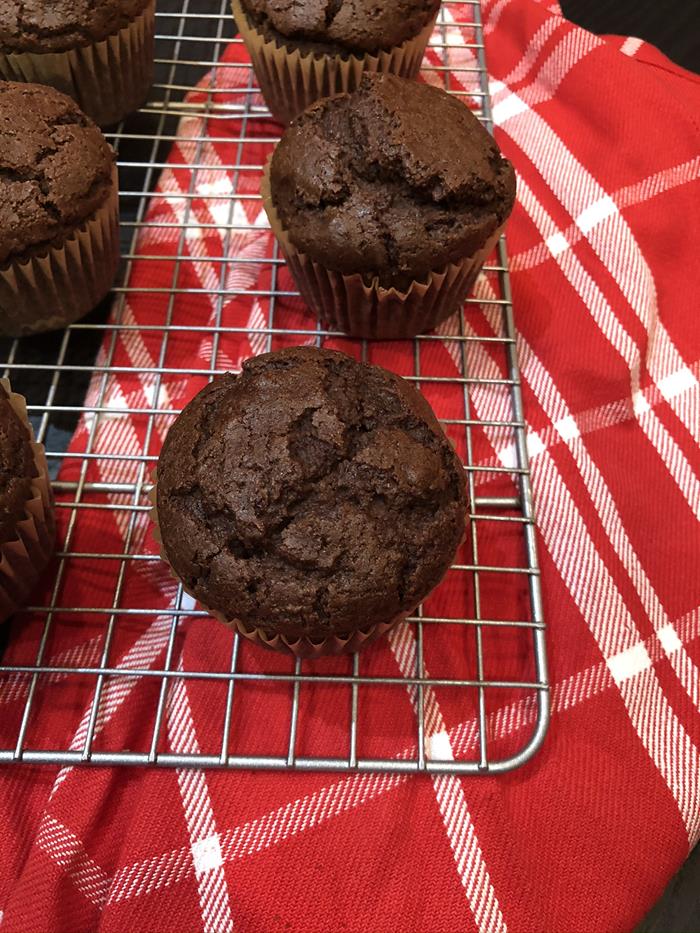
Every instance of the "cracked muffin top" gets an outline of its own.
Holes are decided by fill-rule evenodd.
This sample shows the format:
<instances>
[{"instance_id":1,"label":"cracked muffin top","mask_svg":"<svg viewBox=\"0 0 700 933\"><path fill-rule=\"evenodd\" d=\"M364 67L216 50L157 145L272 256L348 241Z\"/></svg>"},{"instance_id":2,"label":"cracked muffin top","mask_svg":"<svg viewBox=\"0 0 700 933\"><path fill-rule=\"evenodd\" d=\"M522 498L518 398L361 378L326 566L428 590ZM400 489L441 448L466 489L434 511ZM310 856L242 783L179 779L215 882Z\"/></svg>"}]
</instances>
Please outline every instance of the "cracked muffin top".
<instances>
[{"instance_id":1,"label":"cracked muffin top","mask_svg":"<svg viewBox=\"0 0 700 933\"><path fill-rule=\"evenodd\" d=\"M12 52L59 52L101 41L126 26L146 8L151 0L47 0L0 0L0 50Z\"/></svg>"},{"instance_id":2,"label":"cracked muffin top","mask_svg":"<svg viewBox=\"0 0 700 933\"><path fill-rule=\"evenodd\" d=\"M267 39L304 51L363 54L390 49L419 34L435 16L441 0L306 0L302 3L291 0L243 0L243 4L251 20Z\"/></svg>"},{"instance_id":3,"label":"cracked muffin top","mask_svg":"<svg viewBox=\"0 0 700 933\"><path fill-rule=\"evenodd\" d=\"M180 414L166 438L158 464L157 509L164 554L188 591L208 608L294 642L303 637L319 640L335 635L342 636L411 611L436 586L450 565L465 529L466 496L463 467L426 401L408 382L378 367L359 363L340 353L309 348L291 348L245 361L241 375L227 374L212 381Z\"/></svg>"},{"instance_id":4,"label":"cracked muffin top","mask_svg":"<svg viewBox=\"0 0 700 933\"><path fill-rule=\"evenodd\" d=\"M271 196L281 221L295 247L328 268L347 274L358 273L387 287L406 288L414 280L479 251L509 215L515 199L515 175L511 164L503 158L493 138L462 102L437 88L388 74L365 74L357 91L317 102L292 122L273 153L270 176Z\"/></svg>"},{"instance_id":5,"label":"cracked muffin top","mask_svg":"<svg viewBox=\"0 0 700 933\"><path fill-rule=\"evenodd\" d=\"M68 235L103 204L112 188L113 152L98 128L82 112L73 100L52 88L31 84L0 82L0 263L32 247L39 247Z\"/></svg>"}]
</instances>

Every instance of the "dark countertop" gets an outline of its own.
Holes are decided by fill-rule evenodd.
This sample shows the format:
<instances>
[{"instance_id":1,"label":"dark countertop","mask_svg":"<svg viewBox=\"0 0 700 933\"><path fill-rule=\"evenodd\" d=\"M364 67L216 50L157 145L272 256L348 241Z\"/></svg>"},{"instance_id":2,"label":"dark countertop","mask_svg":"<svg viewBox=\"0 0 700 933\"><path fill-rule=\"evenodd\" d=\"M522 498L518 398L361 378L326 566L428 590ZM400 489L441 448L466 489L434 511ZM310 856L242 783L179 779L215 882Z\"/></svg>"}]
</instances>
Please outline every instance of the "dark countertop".
<instances>
[{"instance_id":1,"label":"dark countertop","mask_svg":"<svg viewBox=\"0 0 700 933\"><path fill-rule=\"evenodd\" d=\"M700 0L616 0L559 0L564 16L594 33L633 36L644 39L654 45L675 62L692 71L700 74Z\"/></svg>"}]
</instances>

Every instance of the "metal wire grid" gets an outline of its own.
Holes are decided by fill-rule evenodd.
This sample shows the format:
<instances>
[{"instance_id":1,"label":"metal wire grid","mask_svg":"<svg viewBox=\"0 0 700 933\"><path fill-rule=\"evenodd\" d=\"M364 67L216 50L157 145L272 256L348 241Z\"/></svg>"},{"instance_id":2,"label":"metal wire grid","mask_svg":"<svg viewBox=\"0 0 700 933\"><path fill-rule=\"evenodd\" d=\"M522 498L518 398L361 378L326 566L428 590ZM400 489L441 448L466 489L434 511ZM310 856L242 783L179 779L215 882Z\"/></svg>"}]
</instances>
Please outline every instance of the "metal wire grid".
<instances>
[{"instance_id":1,"label":"metal wire grid","mask_svg":"<svg viewBox=\"0 0 700 933\"><path fill-rule=\"evenodd\" d=\"M213 78L227 42L238 40L226 0L161 0L157 17L156 81L148 105L109 135L119 155L124 261L123 283L114 289L117 311L109 322L104 308L63 333L0 345L4 368L15 389L26 395L38 438L46 445L53 476L67 456L67 438L81 416L91 415L89 434L77 481L55 483L61 506L69 512L48 602L27 609L45 618L32 664L0 664L0 680L23 678L27 691L16 740L11 748L0 748L0 762L333 770L379 770L389 772L497 773L518 767L531 757L544 739L548 722L548 689L544 627L528 462L505 244L499 243L496 265L488 266L498 284L496 297L481 300L499 319L495 335L483 336L468 327L470 299L453 336L426 335L414 341L412 380L422 389L447 380L463 394L464 417L445 420L452 430L464 429L469 500L469 562L454 565L470 588L473 611L463 618L449 618L419 609L410 623L415 627L415 666L394 676L364 674L364 656L352 656L344 673L292 662L289 673L241 671L239 636L232 636L228 670L173 670L177 634L184 617L205 616L183 600L182 590L169 614L170 626L165 651L154 667L113 666L110 651L119 626L135 618L147 620L163 610L146 605L123 607L125 569L130 561L155 559L133 549L134 532L147 507L145 497L156 456L150 453L155 417L176 414L161 403L161 378L176 371L165 365L169 335L188 326L172 324L175 296L186 291L181 285L181 271L190 259L182 249L188 228L204 226L189 212L197 187L203 137L190 138L197 148L190 191L180 196L185 202L165 324L151 328L160 334L159 365L142 370L156 380L152 407L132 410L149 418L142 452L136 455L118 449L105 453L94 450L99 419L116 408L104 406L108 377L122 369L114 363L117 335L138 326L124 321L125 299L136 290L131 281L134 263L162 259L139 251L138 234L147 225L163 224L144 220L154 187L176 135L179 119L196 111L236 120L240 127L235 164L223 167L236 175L242 168L242 145L257 139L252 118L266 113L251 101L256 88L253 72L237 103L221 102ZM148 749L136 751L119 748L95 749L95 733L107 678L156 678L159 688ZM176 679L187 683L189 691L206 682L225 685L220 747L211 753L161 750L167 695ZM455 0L444 0L440 17L441 41L434 46L443 61L432 68L452 93L451 74L468 73L478 77L479 87L467 95L481 104L475 113L492 129L479 0L460 0L459 16L467 10L474 19L457 21ZM231 751L234 696L250 681L286 687L290 702L286 750L282 755ZM39 693L53 677L94 677L95 687L81 747L47 748L27 737L41 732ZM360 711L371 687L408 688L415 714L415 748L382 758L363 756ZM326 685L347 689L350 710L344 747L324 757L298 753L299 737L312 725L300 716L300 692ZM444 687L473 697L478 736L470 754L454 758L432 745L427 711L434 693ZM47 647L53 630L72 617L105 619L98 663L89 667L47 662ZM64 605L60 594L67 567L81 561L117 561L111 607ZM427 674L423 647L443 626L464 625L473 632L476 671L468 679L449 670ZM519 696L531 711L532 729L518 748L501 757L490 753L490 695L498 694L500 707ZM80 553L73 542L87 513L101 509L119 509L127 520L123 554ZM487 634L516 633L533 675L513 679L488 673ZM210 378L217 373L220 343L237 328L221 326L228 263L247 259L228 255L231 236L240 228L231 212L225 229L219 287L208 293L216 299L215 323L197 330L211 335ZM518 534L524 559L518 566L480 561L480 530L484 524ZM258 293L269 309L266 325L256 330L270 348L278 335L309 335L279 326L274 315L279 298L295 294L279 288L277 274L281 261L276 246L263 261L271 266L271 290ZM447 338L459 350L461 376L452 380L426 374L421 367L421 350ZM487 427L509 435L515 462L487 465L474 458L474 430ZM137 477L134 483L99 484L87 480L88 463L95 458L136 462ZM520 591L522 612L511 618L491 618L484 578L495 574L504 588ZM483 418L474 409L473 392L485 389L507 393L510 416ZM473 65L454 65L454 33L448 33L449 24L473 27ZM480 376L472 351L485 346L502 356L506 377ZM209 69L212 75L204 104L184 99ZM483 479L505 481L510 494L481 496L477 488ZM94 406L83 400L90 375L97 371L101 383ZM100 494L123 494L123 503L91 501ZM335 335L317 328L317 344ZM97 367L93 359L100 344L107 347ZM367 342L362 345L364 358L372 356Z\"/></svg>"}]
</instances>

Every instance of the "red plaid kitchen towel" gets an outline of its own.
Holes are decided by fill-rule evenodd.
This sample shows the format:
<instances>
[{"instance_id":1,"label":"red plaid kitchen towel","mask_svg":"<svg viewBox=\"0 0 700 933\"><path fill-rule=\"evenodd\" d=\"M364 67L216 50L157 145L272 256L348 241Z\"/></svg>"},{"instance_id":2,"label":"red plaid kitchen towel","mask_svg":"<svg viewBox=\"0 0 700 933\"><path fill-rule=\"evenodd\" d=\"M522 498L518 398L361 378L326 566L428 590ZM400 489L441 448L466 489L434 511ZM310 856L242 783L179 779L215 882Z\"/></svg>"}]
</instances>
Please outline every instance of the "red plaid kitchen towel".
<instances>
[{"instance_id":1,"label":"red plaid kitchen towel","mask_svg":"<svg viewBox=\"0 0 700 933\"><path fill-rule=\"evenodd\" d=\"M519 199L507 233L539 526L543 584L553 682L551 730L539 755L516 773L485 779L407 776L8 768L1 773L0 907L3 931L49 930L366 931L605 931L630 929L657 898L700 835L700 458L700 327L698 83L640 41L597 38L564 21L555 3L497 0L483 4L497 138L518 171ZM171 417L148 420L152 405L179 410L206 380L168 371L232 366L266 348L261 293L271 286L270 235L256 200L260 169L221 171L221 165L260 165L271 147L256 143L240 150L223 140L238 128L194 114L183 120L170 169L164 172L137 252L164 260L134 264L130 285L145 290L114 310L125 328L101 352L119 371L94 376L89 399L104 415L83 419L71 448L92 456L67 459L63 479L130 484L145 480L142 453L157 454ZM160 616L121 616L110 649L110 663L129 668L163 666L176 587L158 562L85 561L75 557L58 583L61 606L112 606L116 585L119 606L163 606ZM131 497L88 488L72 525L61 510L63 540L69 552L154 553L145 512L130 512ZM159 693L155 678L106 679L94 747L144 749ZM188 752L209 750L220 734L221 685L174 681L166 703L161 747ZM82 748L95 681L55 676L37 691L34 709L42 734L27 733L27 746ZM252 687L231 732L262 753L286 738L290 703L273 688ZM73 613L56 620L44 657L54 665L96 665L101 657L105 615ZM186 670L227 665L232 636L212 621L184 618L172 647L171 665ZM377 691L366 721L367 754L385 752L389 739L410 742L411 700ZM347 730L347 697L301 693L317 755ZM431 699L430 727L455 754L474 743L473 711L448 695ZM534 720L531 703L514 701L489 713L492 737L500 753L523 745ZM15 741L28 681L17 676L0 683L2 746ZM375 671L394 673L415 651L409 626L362 659ZM15 625L7 660L31 664L44 618L21 618ZM220 95L248 80L240 46L233 43L215 78ZM509 462L501 437L485 428L474 441L480 463ZM311 328L297 299L281 296L275 312L279 327ZM456 374L446 342L434 341L422 364L434 373ZM371 351L376 360L410 372L409 350L395 344ZM498 324L486 305L469 309L467 324L476 334L489 335ZM471 363L476 374L500 373L497 358L479 344ZM240 661L244 669L287 663L246 646ZM487 418L501 402L487 386L473 398L479 416ZM437 610L460 612L461 588L447 582ZM176 301L169 302L174 256L184 250ZM215 341L205 328L218 321L235 330ZM250 225L244 233L226 234L232 218ZM292 285L283 267L275 283L282 293ZM451 400L435 396L430 399L445 417ZM161 337L164 321L189 327ZM191 163L207 165L192 188ZM477 293L487 298L492 283L482 275ZM204 292L224 288L223 307Z\"/></svg>"}]
</instances>

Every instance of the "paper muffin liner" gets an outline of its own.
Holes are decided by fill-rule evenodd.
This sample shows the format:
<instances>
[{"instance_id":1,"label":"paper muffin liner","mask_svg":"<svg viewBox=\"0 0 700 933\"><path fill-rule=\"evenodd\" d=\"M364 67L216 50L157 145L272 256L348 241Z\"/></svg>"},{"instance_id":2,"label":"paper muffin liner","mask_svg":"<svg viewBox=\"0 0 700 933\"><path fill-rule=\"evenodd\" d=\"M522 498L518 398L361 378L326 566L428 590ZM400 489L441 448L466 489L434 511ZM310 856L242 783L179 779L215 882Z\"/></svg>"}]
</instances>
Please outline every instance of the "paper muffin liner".
<instances>
[{"instance_id":1,"label":"paper muffin liner","mask_svg":"<svg viewBox=\"0 0 700 933\"><path fill-rule=\"evenodd\" d=\"M352 91L357 87L364 72L387 72L413 79L419 72L425 49L433 30L437 13L420 33L390 50L361 56L352 54L347 57L325 53L293 51L264 36L250 21L240 0L231 0L237 26L249 52L264 98L273 116L285 125L317 99Z\"/></svg>"},{"instance_id":2,"label":"paper muffin liner","mask_svg":"<svg viewBox=\"0 0 700 933\"><path fill-rule=\"evenodd\" d=\"M7 392L12 409L29 431L37 476L31 480L31 494L25 503L23 515L16 525L16 536L0 544L0 621L4 621L31 597L34 588L53 554L55 537L53 498L46 459L43 446L35 441L33 431L28 418L25 399L12 391L9 381L3 378L0 383Z\"/></svg>"},{"instance_id":3,"label":"paper muffin liner","mask_svg":"<svg viewBox=\"0 0 700 933\"><path fill-rule=\"evenodd\" d=\"M152 506L150 515L154 525L153 535L159 547L160 557L168 567L172 576L192 598L196 599L211 616L228 627L236 630L245 638L265 648L281 653L290 654L301 659L311 659L327 656L354 653L366 647L406 619L411 612L402 613L389 622L371 624L343 638L335 636L318 641L307 638L291 641L279 634L271 636L261 628L247 623L239 619L230 619L221 613L208 607L193 593L188 589L170 564L162 541L157 510L157 473L153 474L153 485L148 497Z\"/></svg>"},{"instance_id":4,"label":"paper muffin liner","mask_svg":"<svg viewBox=\"0 0 700 933\"><path fill-rule=\"evenodd\" d=\"M116 166L113 172L112 187L107 200L79 227L58 245L50 245L44 248L32 247L22 256L12 257L0 269L0 336L16 337L63 328L87 314L102 300L112 287L120 261L118 187Z\"/></svg>"},{"instance_id":5,"label":"paper muffin liner","mask_svg":"<svg viewBox=\"0 0 700 933\"><path fill-rule=\"evenodd\" d=\"M354 337L378 339L397 339L410 338L432 329L459 309L468 295L484 263L495 247L506 223L496 230L480 250L456 263L450 263L441 269L430 273L423 281L413 281L405 292L381 286L376 277L369 285L361 274L345 274L327 268L296 249L283 225L272 200L270 184L271 157L265 167L261 184L261 197L273 232L277 238L302 296L328 328L345 332Z\"/></svg>"},{"instance_id":6,"label":"paper muffin liner","mask_svg":"<svg viewBox=\"0 0 700 933\"><path fill-rule=\"evenodd\" d=\"M155 13L156 0L149 0L148 6L133 21L114 34L103 40L64 51L43 53L29 52L0 53L0 76L7 80L50 85L73 98L85 113L101 126L107 126L119 121L142 105L151 87L153 76Z\"/></svg>"}]
</instances>

